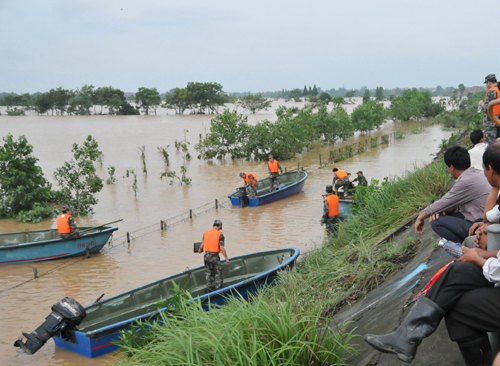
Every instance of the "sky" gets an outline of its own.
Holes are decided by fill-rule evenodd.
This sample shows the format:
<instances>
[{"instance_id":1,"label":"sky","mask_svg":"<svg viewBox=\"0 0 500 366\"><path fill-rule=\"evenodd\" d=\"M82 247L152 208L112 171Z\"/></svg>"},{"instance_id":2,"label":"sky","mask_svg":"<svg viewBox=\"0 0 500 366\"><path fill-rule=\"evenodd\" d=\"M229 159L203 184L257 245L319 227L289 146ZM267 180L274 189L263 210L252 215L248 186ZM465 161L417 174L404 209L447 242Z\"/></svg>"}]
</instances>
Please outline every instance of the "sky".
<instances>
[{"instance_id":1,"label":"sky","mask_svg":"<svg viewBox=\"0 0 500 366\"><path fill-rule=\"evenodd\" d=\"M135 92L140 87L156 88L162 93L176 87L185 87L189 81L220 83L226 92L262 92L316 85L324 90L334 88L358 89L363 86L391 88L455 86L462 83L466 86L482 85L485 75L492 73L500 74L500 45L498 39L500 0L465 1L395 0L312 0L308 1L288 0L176 0L0 0L0 92L33 93L59 87L75 89L87 84L116 87L126 92Z\"/></svg>"}]
</instances>

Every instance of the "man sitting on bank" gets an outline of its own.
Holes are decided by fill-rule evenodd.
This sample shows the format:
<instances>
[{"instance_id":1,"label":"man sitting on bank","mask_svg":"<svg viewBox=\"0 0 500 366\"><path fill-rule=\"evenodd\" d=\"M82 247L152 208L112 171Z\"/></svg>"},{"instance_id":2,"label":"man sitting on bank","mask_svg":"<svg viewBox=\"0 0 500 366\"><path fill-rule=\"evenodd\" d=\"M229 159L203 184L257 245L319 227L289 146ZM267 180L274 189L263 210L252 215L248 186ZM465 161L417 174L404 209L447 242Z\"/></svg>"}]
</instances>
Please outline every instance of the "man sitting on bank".
<instances>
[{"instance_id":1,"label":"man sitting on bank","mask_svg":"<svg viewBox=\"0 0 500 366\"><path fill-rule=\"evenodd\" d=\"M62 239L72 239L77 238L85 234L81 231L76 230L77 226L72 216L72 208L69 206L63 206L61 215L57 218L57 227Z\"/></svg>"},{"instance_id":2,"label":"man sitting on bank","mask_svg":"<svg viewBox=\"0 0 500 366\"><path fill-rule=\"evenodd\" d=\"M486 201L491 188L483 173L470 166L470 157L468 152L464 147L455 146L450 148L445 152L444 160L450 174L456 181L450 191L445 194L445 196L426 207L422 213L418 216L414 225L416 233L423 233L424 220L428 217L432 228L438 235L447 240L458 243L462 243L467 236L470 228L476 220L481 220L483 216Z\"/></svg>"},{"instance_id":3,"label":"man sitting on bank","mask_svg":"<svg viewBox=\"0 0 500 366\"><path fill-rule=\"evenodd\" d=\"M258 179L257 178L254 174L250 173L246 173L240 172L240 177L245 181L244 186L247 190L249 198L250 197L255 197L257 194L257 183Z\"/></svg>"}]
</instances>

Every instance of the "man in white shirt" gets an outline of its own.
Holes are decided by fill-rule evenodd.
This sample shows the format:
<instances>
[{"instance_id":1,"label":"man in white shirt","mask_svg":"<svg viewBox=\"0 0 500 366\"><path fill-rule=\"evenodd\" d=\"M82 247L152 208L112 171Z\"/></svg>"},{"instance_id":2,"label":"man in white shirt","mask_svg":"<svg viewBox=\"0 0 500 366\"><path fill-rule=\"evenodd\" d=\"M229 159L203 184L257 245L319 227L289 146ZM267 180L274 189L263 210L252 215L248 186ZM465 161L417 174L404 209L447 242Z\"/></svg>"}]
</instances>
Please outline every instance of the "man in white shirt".
<instances>
[{"instance_id":1,"label":"man in white shirt","mask_svg":"<svg viewBox=\"0 0 500 366\"><path fill-rule=\"evenodd\" d=\"M489 252L478 248L469 248L463 247L464 255L450 265L439 277L425 296L421 296L399 328L392 334L380 335L365 334L365 341L376 349L382 352L396 354L399 359L406 362L411 362L415 356L422 339L432 334L437 328L440 322L444 316L450 339L458 344L466 365L487 366L491 365L493 358L491 347L488 339L487 332L500 332L500 271L500 251L493 251ZM483 155L483 162L484 174L493 188L500 188L500 142L495 142L487 147Z\"/></svg>"},{"instance_id":2,"label":"man in white shirt","mask_svg":"<svg viewBox=\"0 0 500 366\"><path fill-rule=\"evenodd\" d=\"M476 170L483 171L482 161L482 157L487 145L485 142L484 133L480 130L474 130L470 135L470 139L474 146L469 152L471 162L471 166L473 166Z\"/></svg>"}]
</instances>

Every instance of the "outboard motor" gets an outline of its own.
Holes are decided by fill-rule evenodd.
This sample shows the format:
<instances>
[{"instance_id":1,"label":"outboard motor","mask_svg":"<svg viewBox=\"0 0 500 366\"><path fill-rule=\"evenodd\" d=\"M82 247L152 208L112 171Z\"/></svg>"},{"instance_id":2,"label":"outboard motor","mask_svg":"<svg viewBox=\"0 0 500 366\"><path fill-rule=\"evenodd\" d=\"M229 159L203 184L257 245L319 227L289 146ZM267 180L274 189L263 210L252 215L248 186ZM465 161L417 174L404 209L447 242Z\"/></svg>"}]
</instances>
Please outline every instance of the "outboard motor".
<instances>
[{"instance_id":1,"label":"outboard motor","mask_svg":"<svg viewBox=\"0 0 500 366\"><path fill-rule=\"evenodd\" d=\"M240 200L241 207L242 207L246 204L247 206L249 203L249 199L248 199L246 187L242 187L238 188L238 196Z\"/></svg>"},{"instance_id":2,"label":"outboard motor","mask_svg":"<svg viewBox=\"0 0 500 366\"><path fill-rule=\"evenodd\" d=\"M45 322L41 325L33 332L29 334L22 332L23 336L26 337L26 342L23 343L23 338L16 340L14 346L19 348L17 352L31 355L35 353L52 337L62 332L76 328L86 316L86 311L82 305L72 298L68 297L64 297L62 300L52 306L52 312L46 318Z\"/></svg>"}]
</instances>

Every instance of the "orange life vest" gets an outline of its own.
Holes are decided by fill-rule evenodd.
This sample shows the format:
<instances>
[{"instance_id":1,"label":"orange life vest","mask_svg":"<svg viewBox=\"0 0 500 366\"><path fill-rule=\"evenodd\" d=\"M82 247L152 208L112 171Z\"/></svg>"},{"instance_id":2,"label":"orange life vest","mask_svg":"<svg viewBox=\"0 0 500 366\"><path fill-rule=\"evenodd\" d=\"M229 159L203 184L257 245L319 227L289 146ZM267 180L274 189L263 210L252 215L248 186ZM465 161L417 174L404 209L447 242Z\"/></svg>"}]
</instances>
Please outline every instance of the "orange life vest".
<instances>
[{"instance_id":1,"label":"orange life vest","mask_svg":"<svg viewBox=\"0 0 500 366\"><path fill-rule=\"evenodd\" d=\"M250 176L253 176L253 183L251 185L252 187L255 186L256 182L257 182L257 178L254 174L250 173L244 173L246 174L246 178L245 176L244 180L248 185L250 182Z\"/></svg>"},{"instance_id":2,"label":"orange life vest","mask_svg":"<svg viewBox=\"0 0 500 366\"><path fill-rule=\"evenodd\" d=\"M269 160L268 162L269 168L271 173L278 173L279 169L278 164L278 162L275 158L272 163Z\"/></svg>"},{"instance_id":3,"label":"orange life vest","mask_svg":"<svg viewBox=\"0 0 500 366\"><path fill-rule=\"evenodd\" d=\"M495 90L497 94L497 98L495 99L500 99L500 91L498 87L499 86L495 86L491 88L486 92L485 101L486 101L488 93L492 90ZM500 115L500 105L497 105L493 107L493 114L498 115Z\"/></svg>"},{"instance_id":4,"label":"orange life vest","mask_svg":"<svg viewBox=\"0 0 500 366\"><path fill-rule=\"evenodd\" d=\"M62 214L58 217L57 222L57 227L60 234L68 234L74 232L74 231L70 226L68 222L68 221L71 216L71 215L66 214Z\"/></svg>"},{"instance_id":5,"label":"orange life vest","mask_svg":"<svg viewBox=\"0 0 500 366\"><path fill-rule=\"evenodd\" d=\"M325 199L328 203L329 210L328 217L338 216L339 212L339 197L336 195L333 194L326 197L325 198Z\"/></svg>"},{"instance_id":6,"label":"orange life vest","mask_svg":"<svg viewBox=\"0 0 500 366\"><path fill-rule=\"evenodd\" d=\"M334 173L337 175L337 179L335 180L339 181L344 178L348 176L346 172L341 170L338 170L338 171Z\"/></svg>"},{"instance_id":7,"label":"orange life vest","mask_svg":"<svg viewBox=\"0 0 500 366\"><path fill-rule=\"evenodd\" d=\"M206 231L203 238L204 248L206 252L220 253L221 249L220 251L219 241L221 233L219 230L213 229L209 229L211 230Z\"/></svg>"}]
</instances>

